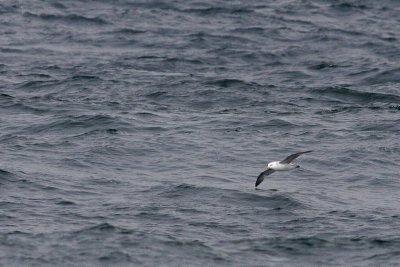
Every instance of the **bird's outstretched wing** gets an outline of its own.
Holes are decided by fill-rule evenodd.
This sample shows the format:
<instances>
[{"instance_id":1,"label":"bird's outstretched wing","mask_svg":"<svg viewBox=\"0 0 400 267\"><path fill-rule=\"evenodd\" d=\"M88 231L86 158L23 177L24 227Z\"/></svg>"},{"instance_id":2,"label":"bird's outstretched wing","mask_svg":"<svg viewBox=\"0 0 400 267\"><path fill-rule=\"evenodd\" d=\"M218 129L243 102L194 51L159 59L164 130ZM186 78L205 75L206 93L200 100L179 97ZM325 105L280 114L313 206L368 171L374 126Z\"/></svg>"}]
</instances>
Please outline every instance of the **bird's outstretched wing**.
<instances>
[{"instance_id":1,"label":"bird's outstretched wing","mask_svg":"<svg viewBox=\"0 0 400 267\"><path fill-rule=\"evenodd\" d=\"M304 152L300 152L290 155L283 160L279 162L282 164L286 164L291 163L291 162L302 154L309 153L313 151L306 151Z\"/></svg>"},{"instance_id":2,"label":"bird's outstretched wing","mask_svg":"<svg viewBox=\"0 0 400 267\"><path fill-rule=\"evenodd\" d=\"M272 169L267 168L266 170L261 173L260 174L257 179L255 185L256 188L259 184L261 184L265 177L273 173L274 172L276 172Z\"/></svg>"}]
</instances>

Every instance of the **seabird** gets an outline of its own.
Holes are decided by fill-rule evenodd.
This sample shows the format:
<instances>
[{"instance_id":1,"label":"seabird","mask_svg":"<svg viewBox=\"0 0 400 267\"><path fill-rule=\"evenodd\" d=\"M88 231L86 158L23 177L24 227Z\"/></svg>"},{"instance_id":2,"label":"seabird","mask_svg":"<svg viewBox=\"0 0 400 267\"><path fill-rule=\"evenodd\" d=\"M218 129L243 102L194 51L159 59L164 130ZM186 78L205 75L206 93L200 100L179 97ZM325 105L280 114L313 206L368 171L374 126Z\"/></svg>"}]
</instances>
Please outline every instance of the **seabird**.
<instances>
[{"instance_id":1,"label":"seabird","mask_svg":"<svg viewBox=\"0 0 400 267\"><path fill-rule=\"evenodd\" d=\"M256 188L259 184L261 184L265 177L271 174L276 171L285 171L301 167L291 162L302 154L309 153L313 151L306 151L304 152L300 152L290 155L283 160L279 161L275 161L268 163L266 170L261 173L257 178L255 185Z\"/></svg>"}]
</instances>

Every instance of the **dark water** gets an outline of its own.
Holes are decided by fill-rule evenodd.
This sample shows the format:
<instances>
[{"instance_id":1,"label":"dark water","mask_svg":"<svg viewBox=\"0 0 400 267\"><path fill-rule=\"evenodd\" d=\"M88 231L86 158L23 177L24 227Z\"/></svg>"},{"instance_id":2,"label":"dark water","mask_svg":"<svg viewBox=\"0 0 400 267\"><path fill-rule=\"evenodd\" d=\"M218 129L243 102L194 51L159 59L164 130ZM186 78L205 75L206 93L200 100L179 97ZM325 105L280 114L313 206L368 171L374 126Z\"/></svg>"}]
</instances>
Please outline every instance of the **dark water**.
<instances>
[{"instance_id":1,"label":"dark water","mask_svg":"<svg viewBox=\"0 0 400 267\"><path fill-rule=\"evenodd\" d=\"M0 207L0 266L277 266L310 265L393 266L400 264L400 45L400 3L396 1L182 1L15 1L8 0L0 2L0 98L1 116ZM255 191L255 180L267 161L280 160L292 153L309 149L315 151L299 158L302 168L289 172L275 173Z\"/></svg>"}]
</instances>

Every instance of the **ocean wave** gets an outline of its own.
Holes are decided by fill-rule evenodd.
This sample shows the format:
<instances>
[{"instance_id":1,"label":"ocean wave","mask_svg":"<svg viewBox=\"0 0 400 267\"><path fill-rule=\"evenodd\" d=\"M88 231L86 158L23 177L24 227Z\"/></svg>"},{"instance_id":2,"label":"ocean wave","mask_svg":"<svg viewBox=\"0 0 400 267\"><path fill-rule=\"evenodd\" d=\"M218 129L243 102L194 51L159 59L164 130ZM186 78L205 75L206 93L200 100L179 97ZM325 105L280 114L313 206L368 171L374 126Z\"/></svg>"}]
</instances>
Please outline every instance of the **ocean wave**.
<instances>
[{"instance_id":1,"label":"ocean wave","mask_svg":"<svg viewBox=\"0 0 400 267\"><path fill-rule=\"evenodd\" d=\"M392 120L384 122L379 122L371 124L361 127L360 131L365 131L382 132L386 132L391 131L395 132L400 130L400 121L399 119L397 120Z\"/></svg>"},{"instance_id":2,"label":"ocean wave","mask_svg":"<svg viewBox=\"0 0 400 267\"><path fill-rule=\"evenodd\" d=\"M319 63L315 63L309 66L309 69L314 70L319 70L330 69L334 69L339 67L340 66L332 62L321 62Z\"/></svg>"},{"instance_id":3,"label":"ocean wave","mask_svg":"<svg viewBox=\"0 0 400 267\"><path fill-rule=\"evenodd\" d=\"M191 8L182 10L185 12L194 13L201 15L220 15L225 14L238 15L245 14L254 13L254 9L244 8L234 8L216 7L209 7L205 8Z\"/></svg>"},{"instance_id":4,"label":"ocean wave","mask_svg":"<svg viewBox=\"0 0 400 267\"><path fill-rule=\"evenodd\" d=\"M204 84L214 86L227 88L228 87L241 87L245 88L254 87L261 87L261 85L255 82L248 82L243 80L231 78L227 78L225 79L221 79L207 82Z\"/></svg>"},{"instance_id":5,"label":"ocean wave","mask_svg":"<svg viewBox=\"0 0 400 267\"><path fill-rule=\"evenodd\" d=\"M386 70L382 71L377 74L373 75L374 76L365 78L365 80L367 83L368 84L372 84L391 83L399 83L400 81L400 68L393 68L395 69ZM399 96L394 96L398 101L400 98Z\"/></svg>"},{"instance_id":6,"label":"ocean wave","mask_svg":"<svg viewBox=\"0 0 400 267\"><path fill-rule=\"evenodd\" d=\"M261 122L252 124L251 126L255 128L261 128L266 129L272 127L278 128L281 129L284 127L285 128L292 128L297 127L299 126L295 124L283 119L273 119L265 122Z\"/></svg>"},{"instance_id":7,"label":"ocean wave","mask_svg":"<svg viewBox=\"0 0 400 267\"><path fill-rule=\"evenodd\" d=\"M360 4L355 2L344 1L342 2L341 2L333 4L330 5L331 8L341 11L345 11L352 12L355 10L363 10L368 9L368 6L364 4Z\"/></svg>"},{"instance_id":8,"label":"ocean wave","mask_svg":"<svg viewBox=\"0 0 400 267\"><path fill-rule=\"evenodd\" d=\"M113 35L111 36L118 35L124 36L131 35L136 35L145 33L148 32L144 30L140 30L131 28L118 28L111 31L105 32L104 33L104 34Z\"/></svg>"},{"instance_id":9,"label":"ocean wave","mask_svg":"<svg viewBox=\"0 0 400 267\"><path fill-rule=\"evenodd\" d=\"M57 205L66 206L72 206L77 205L75 202L71 201L63 200L61 200L56 203Z\"/></svg>"},{"instance_id":10,"label":"ocean wave","mask_svg":"<svg viewBox=\"0 0 400 267\"><path fill-rule=\"evenodd\" d=\"M14 175L13 173L2 169L0 169L0 176L3 177Z\"/></svg>"},{"instance_id":11,"label":"ocean wave","mask_svg":"<svg viewBox=\"0 0 400 267\"><path fill-rule=\"evenodd\" d=\"M391 94L387 94L371 92L366 92L360 91L346 87L342 86L331 86L326 88L316 89L312 89L311 92L319 95L331 97L335 99L338 99L344 102L348 102L352 101L365 103L376 102L386 102L391 103L396 102L400 102L400 96Z\"/></svg>"},{"instance_id":12,"label":"ocean wave","mask_svg":"<svg viewBox=\"0 0 400 267\"><path fill-rule=\"evenodd\" d=\"M354 113L358 113L364 110L372 111L377 112L387 111L400 109L398 106L388 105L345 105L341 106L335 106L329 109L320 110L315 112L317 114L321 114L319 115L326 114L333 114L345 112Z\"/></svg>"},{"instance_id":13,"label":"ocean wave","mask_svg":"<svg viewBox=\"0 0 400 267\"><path fill-rule=\"evenodd\" d=\"M258 190L253 193L244 192L236 191L228 195L228 194L221 196L221 199L231 203L237 203L241 205L255 207L271 208L277 210L282 210L280 209L286 210L297 209L307 207L303 203L290 196L286 194L278 193L272 191L274 194L265 194L265 191L261 190L262 194L260 194Z\"/></svg>"},{"instance_id":14,"label":"ocean wave","mask_svg":"<svg viewBox=\"0 0 400 267\"><path fill-rule=\"evenodd\" d=\"M15 174L9 171L2 169L0 169L0 186L4 186L9 182L13 182L18 181L15 179L17 179Z\"/></svg>"},{"instance_id":15,"label":"ocean wave","mask_svg":"<svg viewBox=\"0 0 400 267\"><path fill-rule=\"evenodd\" d=\"M21 83L16 87L19 89L26 89L33 90L42 89L46 89L46 90L51 87L53 87L62 83L64 81L58 80L53 80L55 79L51 80L33 80L25 81Z\"/></svg>"},{"instance_id":16,"label":"ocean wave","mask_svg":"<svg viewBox=\"0 0 400 267\"><path fill-rule=\"evenodd\" d=\"M213 192L215 192L213 188L203 187L199 187L192 185L184 183L170 187L166 189L162 188L159 188L163 190L158 194L163 197L172 198L190 196L194 196L198 194L209 194Z\"/></svg>"},{"instance_id":17,"label":"ocean wave","mask_svg":"<svg viewBox=\"0 0 400 267\"><path fill-rule=\"evenodd\" d=\"M385 239L377 237L364 237L360 236L340 237L338 238L331 234L327 233L308 236L290 237L251 238L240 239L228 242L229 243L242 248L245 251L263 251L267 253L286 255L315 255L327 249L331 252L338 251L342 251L346 250L348 252L363 249L368 250L367 256L372 254L376 256L370 256L360 257L360 261L374 257L379 257L380 253L376 253L377 249L393 248L400 243L400 241L396 238L391 238ZM332 259L327 258L320 261L327 263ZM225 246L227 242L221 242L220 245Z\"/></svg>"},{"instance_id":18,"label":"ocean wave","mask_svg":"<svg viewBox=\"0 0 400 267\"><path fill-rule=\"evenodd\" d=\"M100 17L93 17L93 18L80 15L72 14L68 15L52 14L35 14L30 12L26 12L25 11L24 16L31 18L40 19L42 20L51 22L58 21L74 25L75 24L91 26L96 25L105 25L110 23L106 20Z\"/></svg>"},{"instance_id":19,"label":"ocean wave","mask_svg":"<svg viewBox=\"0 0 400 267\"><path fill-rule=\"evenodd\" d=\"M86 227L82 229L75 231L74 230L74 234L85 235L89 235L105 233L127 234L134 232L131 230L116 226L110 223L105 222L103 223L97 224L93 226Z\"/></svg>"},{"instance_id":20,"label":"ocean wave","mask_svg":"<svg viewBox=\"0 0 400 267\"><path fill-rule=\"evenodd\" d=\"M275 193L273 195L267 194L263 195L256 191L252 193L240 191L232 189L226 189L210 187L202 187L186 184L180 184L159 193L159 196L164 197L177 199L182 198L188 198L186 197L197 199L208 198L212 197L213 198L218 197L220 205L221 204L235 203L241 206L264 207L284 209L306 207L301 202L285 194Z\"/></svg>"},{"instance_id":21,"label":"ocean wave","mask_svg":"<svg viewBox=\"0 0 400 267\"><path fill-rule=\"evenodd\" d=\"M25 127L25 131L29 131L31 134L36 133L54 131L64 131L67 127L70 131L79 129L83 130L91 128L97 128L90 131L98 130L102 131L106 133L116 133L117 128L129 125L125 121L120 118L112 116L100 114L94 115L80 115L74 116L70 115L59 118L53 119ZM89 132L85 132L86 134Z\"/></svg>"}]
</instances>

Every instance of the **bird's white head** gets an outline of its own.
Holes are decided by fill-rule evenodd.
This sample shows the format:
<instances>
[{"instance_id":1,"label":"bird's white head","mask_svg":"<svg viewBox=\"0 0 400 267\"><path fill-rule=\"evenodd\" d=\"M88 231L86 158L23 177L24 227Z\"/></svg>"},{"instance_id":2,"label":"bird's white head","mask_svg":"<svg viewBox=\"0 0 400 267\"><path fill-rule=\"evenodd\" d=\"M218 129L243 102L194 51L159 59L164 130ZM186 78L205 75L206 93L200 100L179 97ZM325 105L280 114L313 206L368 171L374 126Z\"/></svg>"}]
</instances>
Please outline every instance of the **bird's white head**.
<instances>
[{"instance_id":1,"label":"bird's white head","mask_svg":"<svg viewBox=\"0 0 400 267\"><path fill-rule=\"evenodd\" d=\"M268 162L267 168L272 168L274 164L271 162L269 164Z\"/></svg>"}]
</instances>

